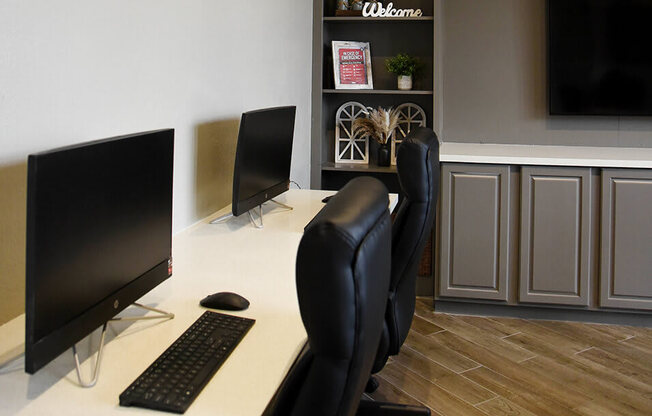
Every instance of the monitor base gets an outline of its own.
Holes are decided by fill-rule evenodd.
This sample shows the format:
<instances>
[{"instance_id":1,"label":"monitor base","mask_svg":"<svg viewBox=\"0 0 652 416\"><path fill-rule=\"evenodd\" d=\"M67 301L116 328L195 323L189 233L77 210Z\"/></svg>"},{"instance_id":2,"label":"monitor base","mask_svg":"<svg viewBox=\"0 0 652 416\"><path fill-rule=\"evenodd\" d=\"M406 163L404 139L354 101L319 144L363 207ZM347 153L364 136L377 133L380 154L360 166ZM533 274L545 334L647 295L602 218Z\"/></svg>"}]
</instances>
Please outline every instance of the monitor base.
<instances>
[{"instance_id":1,"label":"monitor base","mask_svg":"<svg viewBox=\"0 0 652 416\"><path fill-rule=\"evenodd\" d=\"M273 199L270 199L269 202L273 202L273 203L277 204L277 205L287 209L288 210L293 210L293 207L292 207L288 205L277 201Z\"/></svg>"},{"instance_id":2,"label":"monitor base","mask_svg":"<svg viewBox=\"0 0 652 416\"><path fill-rule=\"evenodd\" d=\"M258 214L260 222L261 223L256 223L252 214L253 209L247 212L247 213L249 217L250 221L255 228L260 229L264 228L263 221L263 217L262 204L258 206L259 214ZM272 202L283 208L287 209L288 210L293 210L293 207L290 206L279 202L273 199L271 199L267 202Z\"/></svg>"},{"instance_id":3,"label":"monitor base","mask_svg":"<svg viewBox=\"0 0 652 416\"><path fill-rule=\"evenodd\" d=\"M99 347L97 355L97 360L93 371L91 380L87 382L82 379L81 372L81 367L75 343L72 348L76 369L76 373L80 387L89 388L95 386L99 378L99 371L101 363L103 347L104 346L107 327L109 322L131 321L160 319L173 319L175 314L137 303L131 304L136 307L157 313L159 316L126 317L120 317L111 319L103 325Z\"/></svg>"},{"instance_id":4,"label":"monitor base","mask_svg":"<svg viewBox=\"0 0 652 416\"><path fill-rule=\"evenodd\" d=\"M259 222L256 222L252 213L252 211L257 208L255 207L247 212L249 219L251 223L255 228L260 229L264 228L263 217L262 204L257 206L258 210L258 214ZM235 217L232 212L220 216L210 221L210 224L220 224L225 222ZM266 202L272 202L283 208L289 210L293 210L293 207L277 201L273 199Z\"/></svg>"},{"instance_id":5,"label":"monitor base","mask_svg":"<svg viewBox=\"0 0 652 416\"><path fill-rule=\"evenodd\" d=\"M214 219L215 220L210 221L210 224L219 224L225 222L230 219L234 217L233 213L230 212Z\"/></svg>"}]
</instances>

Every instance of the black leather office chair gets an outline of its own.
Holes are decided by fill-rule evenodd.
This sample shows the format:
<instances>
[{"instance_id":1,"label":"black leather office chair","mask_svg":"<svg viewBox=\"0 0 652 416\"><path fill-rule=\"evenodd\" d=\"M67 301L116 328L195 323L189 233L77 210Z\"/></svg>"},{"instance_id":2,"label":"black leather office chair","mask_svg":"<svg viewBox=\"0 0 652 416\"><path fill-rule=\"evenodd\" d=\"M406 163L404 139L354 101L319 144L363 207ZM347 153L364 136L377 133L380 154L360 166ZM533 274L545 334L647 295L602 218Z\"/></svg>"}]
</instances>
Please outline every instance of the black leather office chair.
<instances>
[{"instance_id":1,"label":"black leather office chair","mask_svg":"<svg viewBox=\"0 0 652 416\"><path fill-rule=\"evenodd\" d=\"M415 308L417 270L425 245L433 227L439 190L440 171L439 166L439 143L434 132L428 128L418 128L410 133L399 147L397 154L397 167L402 197L392 228L392 263L389 295L385 323L377 356L372 370L374 374L383 368L389 356L398 354L401 347L409 332ZM368 393L375 390L377 384L373 378L367 388Z\"/></svg>"},{"instance_id":2,"label":"black leather office chair","mask_svg":"<svg viewBox=\"0 0 652 416\"><path fill-rule=\"evenodd\" d=\"M361 403L361 397L370 374L382 330L390 278L391 236L391 222L388 210L388 194L384 185L374 178L360 177L351 181L336 194L306 228L298 250L296 268L297 289L302 319L308 335L308 341L272 400L263 414L270 416L338 416L382 414L430 414L418 409L421 413L408 413L413 407L369 402Z\"/></svg>"}]
</instances>

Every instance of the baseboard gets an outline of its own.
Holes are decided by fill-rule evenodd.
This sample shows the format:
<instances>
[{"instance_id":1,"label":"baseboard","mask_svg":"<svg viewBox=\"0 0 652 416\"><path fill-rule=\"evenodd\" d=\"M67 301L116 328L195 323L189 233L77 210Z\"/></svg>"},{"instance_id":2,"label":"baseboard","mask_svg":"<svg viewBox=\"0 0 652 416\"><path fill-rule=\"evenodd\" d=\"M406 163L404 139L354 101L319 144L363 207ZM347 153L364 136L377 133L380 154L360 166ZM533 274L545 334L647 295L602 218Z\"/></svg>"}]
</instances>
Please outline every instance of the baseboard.
<instances>
[{"instance_id":1,"label":"baseboard","mask_svg":"<svg viewBox=\"0 0 652 416\"><path fill-rule=\"evenodd\" d=\"M490 316L546 320L573 321L591 323L623 325L652 328L652 314L644 312L640 313L613 311L591 310L557 309L532 306L518 306L475 303L459 301L434 300L435 312L469 315Z\"/></svg>"}]
</instances>

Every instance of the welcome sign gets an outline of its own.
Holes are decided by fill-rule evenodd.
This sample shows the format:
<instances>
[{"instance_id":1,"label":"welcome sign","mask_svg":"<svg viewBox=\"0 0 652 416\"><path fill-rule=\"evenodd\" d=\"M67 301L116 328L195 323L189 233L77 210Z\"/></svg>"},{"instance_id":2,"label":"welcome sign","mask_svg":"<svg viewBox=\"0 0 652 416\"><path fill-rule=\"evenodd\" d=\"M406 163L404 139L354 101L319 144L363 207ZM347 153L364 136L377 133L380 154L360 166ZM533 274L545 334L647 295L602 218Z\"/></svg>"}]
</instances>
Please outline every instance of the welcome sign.
<instances>
[{"instance_id":1,"label":"welcome sign","mask_svg":"<svg viewBox=\"0 0 652 416\"><path fill-rule=\"evenodd\" d=\"M363 8L363 17L380 18L392 18L415 17L423 17L422 9L395 9L393 3L389 2L385 8L381 2L366 2Z\"/></svg>"}]
</instances>

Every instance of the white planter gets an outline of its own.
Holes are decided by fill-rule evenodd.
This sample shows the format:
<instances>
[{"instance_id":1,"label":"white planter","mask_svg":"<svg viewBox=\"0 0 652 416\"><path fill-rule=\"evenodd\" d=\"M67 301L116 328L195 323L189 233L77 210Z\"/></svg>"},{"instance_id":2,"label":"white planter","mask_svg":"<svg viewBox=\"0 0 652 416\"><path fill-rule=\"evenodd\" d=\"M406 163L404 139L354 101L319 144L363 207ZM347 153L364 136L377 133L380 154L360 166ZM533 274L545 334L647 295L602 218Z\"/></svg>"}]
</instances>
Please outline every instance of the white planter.
<instances>
[{"instance_id":1,"label":"white planter","mask_svg":"<svg viewBox=\"0 0 652 416\"><path fill-rule=\"evenodd\" d=\"M408 76L400 75L402 76L398 76L398 89L401 90L411 90L412 88L412 76Z\"/></svg>"}]
</instances>

